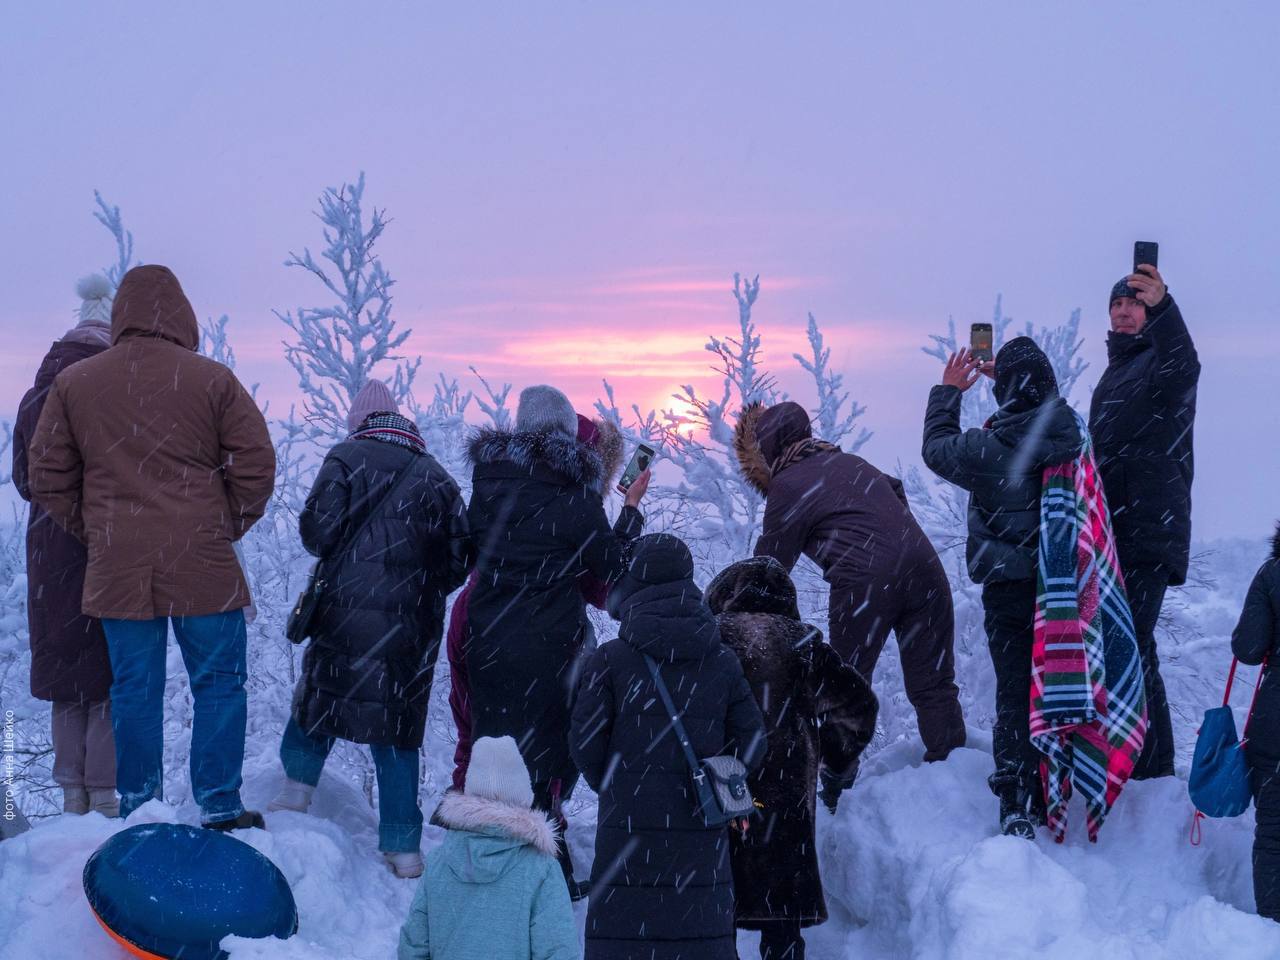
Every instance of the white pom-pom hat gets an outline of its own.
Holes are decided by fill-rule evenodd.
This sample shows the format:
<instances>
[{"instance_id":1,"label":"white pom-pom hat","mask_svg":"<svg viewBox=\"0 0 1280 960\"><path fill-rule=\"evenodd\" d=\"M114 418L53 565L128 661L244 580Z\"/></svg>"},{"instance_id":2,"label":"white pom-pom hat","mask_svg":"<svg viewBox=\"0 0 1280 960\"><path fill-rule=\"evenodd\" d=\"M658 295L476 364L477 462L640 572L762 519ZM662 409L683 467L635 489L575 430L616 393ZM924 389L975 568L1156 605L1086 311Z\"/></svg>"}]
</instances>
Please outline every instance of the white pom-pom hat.
<instances>
[{"instance_id":1,"label":"white pom-pom hat","mask_svg":"<svg viewBox=\"0 0 1280 960\"><path fill-rule=\"evenodd\" d=\"M92 274L81 278L75 285L75 291L82 301L79 311L80 323L110 324L113 293L110 281L103 274Z\"/></svg>"}]
</instances>

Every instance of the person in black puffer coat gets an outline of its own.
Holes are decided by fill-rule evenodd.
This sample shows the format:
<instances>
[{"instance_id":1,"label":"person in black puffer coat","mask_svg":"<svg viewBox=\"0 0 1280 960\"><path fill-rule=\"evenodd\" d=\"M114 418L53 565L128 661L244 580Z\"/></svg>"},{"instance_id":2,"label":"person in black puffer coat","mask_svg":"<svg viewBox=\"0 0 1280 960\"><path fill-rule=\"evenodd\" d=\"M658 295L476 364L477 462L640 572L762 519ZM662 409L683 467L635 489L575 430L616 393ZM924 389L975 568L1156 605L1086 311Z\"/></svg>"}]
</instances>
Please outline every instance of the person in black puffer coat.
<instances>
[{"instance_id":1,"label":"person in black puffer coat","mask_svg":"<svg viewBox=\"0 0 1280 960\"><path fill-rule=\"evenodd\" d=\"M1264 664L1264 674L1253 713L1245 731L1245 756L1249 766L1256 807L1256 823L1253 853L1253 874L1256 909L1260 915L1280 923L1280 669L1272 669L1272 661L1280 650L1280 531L1278 527L1272 546L1271 556L1258 571L1249 589L1240 619L1232 637L1232 652L1243 663L1250 665Z\"/></svg>"},{"instance_id":2,"label":"person in black puffer coat","mask_svg":"<svg viewBox=\"0 0 1280 960\"><path fill-rule=\"evenodd\" d=\"M647 664L646 655L655 659L699 758L734 753L751 770L758 768L766 745L763 721L736 654L721 642L716 622L693 581L693 561L686 545L676 537L660 533L637 539L628 571L609 593L608 609L620 622L619 637L599 647L585 664L573 711L572 749L575 762L599 797L595 857L586 927L586 960L736 960L733 875L730 862L728 828L704 825L686 761Z\"/></svg>"},{"instance_id":3,"label":"person in black puffer coat","mask_svg":"<svg viewBox=\"0 0 1280 960\"><path fill-rule=\"evenodd\" d=\"M1148 719L1147 735L1132 778L1141 779L1173 775L1175 749L1169 703L1159 668L1155 629L1167 587L1184 584L1188 570L1191 530L1191 489L1194 471L1193 435L1200 364L1195 347L1180 311L1155 267L1144 266L1113 286L1109 303L1112 328L1107 343L1109 362L1093 394L1089 425L1112 518L1118 556L1132 612L1143 669Z\"/></svg>"},{"instance_id":4,"label":"person in black puffer coat","mask_svg":"<svg viewBox=\"0 0 1280 960\"><path fill-rule=\"evenodd\" d=\"M840 794L854 782L859 758L874 734L878 703L869 683L824 640L820 632L800 620L795 587L783 566L770 557L760 557L737 562L720 573L707 588L707 604L716 616L723 643L736 652L765 720L768 743L762 766L748 781L753 798L761 805L762 816L745 835L730 836L737 927L761 931L761 960L803 960L806 949L800 929L826 922L827 912L816 851L815 810L820 776L824 803L834 814Z\"/></svg>"},{"instance_id":5,"label":"person in black puffer coat","mask_svg":"<svg viewBox=\"0 0 1280 960\"><path fill-rule=\"evenodd\" d=\"M735 430L735 452L745 478L767 499L761 530L753 555L774 557L789 572L803 553L819 565L830 587L829 634L831 645L869 681L891 631L897 636L906 695L914 708L927 762L940 761L965 743L966 733L954 670L954 612L949 582L935 549L911 513L901 482L861 458L813 436L809 415L798 403L785 402L766 408L753 404L742 411Z\"/></svg>"},{"instance_id":6,"label":"person in black puffer coat","mask_svg":"<svg viewBox=\"0 0 1280 960\"><path fill-rule=\"evenodd\" d=\"M423 741L430 690L442 633L446 597L464 581L472 558L464 505L457 484L427 451L414 423L401 415L387 386L371 380L353 401L348 421L353 433L327 454L299 520L303 546L322 561L325 583L280 752L288 780L270 809L305 810L335 738L371 745L379 784L379 846L398 876L420 875L422 816L417 804L419 751ZM359 527L355 540L342 548Z\"/></svg>"},{"instance_id":7,"label":"person in black puffer coat","mask_svg":"<svg viewBox=\"0 0 1280 960\"><path fill-rule=\"evenodd\" d=\"M638 508L648 483L647 471L628 491L614 527L607 521L600 484L605 468L599 452L577 439L578 418L564 393L546 385L527 388L520 396L514 432L486 429L473 436L468 453L475 469L468 518L477 553L476 574L468 599L465 656L474 738L513 736L533 779L536 807L557 816L579 777L569 751L570 702L588 626L583 590L589 579L608 584L623 575L628 542L639 534L644 522ZM572 896L577 894L566 844L561 843L561 863Z\"/></svg>"},{"instance_id":8,"label":"person in black puffer coat","mask_svg":"<svg viewBox=\"0 0 1280 960\"><path fill-rule=\"evenodd\" d=\"M926 412L922 458L935 474L969 492L967 556L970 578L982 586L985 626L996 676L996 715L993 733L995 768L989 784L1000 801L1001 831L1033 838L1032 820L1039 820L1045 799L1038 772L1040 756L1030 742L1029 717L1043 470L1079 456L1084 440L1076 414L1058 393L1056 377L1048 358L1029 337L1017 337L1003 346L993 363L994 393L1000 408L983 428L960 430L961 398L981 374L979 364L963 349L948 362L942 385L932 387Z\"/></svg>"}]
</instances>

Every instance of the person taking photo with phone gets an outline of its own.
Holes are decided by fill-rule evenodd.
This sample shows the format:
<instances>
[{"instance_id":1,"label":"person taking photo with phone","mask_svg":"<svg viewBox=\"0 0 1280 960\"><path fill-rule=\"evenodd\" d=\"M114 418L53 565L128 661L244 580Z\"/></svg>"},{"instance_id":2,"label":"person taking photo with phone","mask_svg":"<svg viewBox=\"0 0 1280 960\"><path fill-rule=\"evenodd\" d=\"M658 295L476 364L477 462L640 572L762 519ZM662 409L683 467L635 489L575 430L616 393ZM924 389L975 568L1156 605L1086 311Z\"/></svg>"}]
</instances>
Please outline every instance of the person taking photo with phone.
<instances>
[{"instance_id":1,"label":"person taking photo with phone","mask_svg":"<svg viewBox=\"0 0 1280 960\"><path fill-rule=\"evenodd\" d=\"M579 418L564 393L546 384L526 388L520 396L514 429L480 429L472 437L467 451L474 470L468 520L476 552L476 577L467 601L464 647L470 702L471 734L474 738L512 736L516 741L532 777L535 808L552 814L563 831L561 812L579 778L569 750L570 704L586 634L583 588L589 581L613 583L625 573L630 541L640 533L644 520L638 508L648 487L649 471L642 472L627 491L615 525L608 522L602 497L605 465L599 451L579 438ZM582 897L562 838L558 854L571 897Z\"/></svg>"},{"instance_id":2,"label":"person taking photo with phone","mask_svg":"<svg viewBox=\"0 0 1280 960\"><path fill-rule=\"evenodd\" d=\"M1112 517L1120 564L1132 612L1143 669L1149 723L1143 751L1132 777L1144 779L1174 775L1174 743L1168 699L1160 673L1155 628L1167 588L1184 584L1187 577L1191 528L1191 489L1194 471L1193 434L1200 363L1190 333L1154 262L1154 244L1139 244L1134 272L1113 285L1109 302L1111 328L1107 342L1109 363L1093 394L1089 424Z\"/></svg>"},{"instance_id":3,"label":"person taking photo with phone","mask_svg":"<svg viewBox=\"0 0 1280 960\"><path fill-rule=\"evenodd\" d=\"M1069 462L1079 455L1085 440L1070 405L1060 396L1051 361L1029 337L1018 337L1004 344L993 363L983 363L963 349L949 359L941 384L931 389L925 417L922 458L932 472L970 493L966 553L969 575L982 589L985 628L996 679L996 711L992 737L995 767L988 784L999 801L1000 832L1034 840L1034 826L1044 821L1045 797L1039 770L1041 756L1030 740L1030 714L1043 477L1045 469ZM961 429L962 396L984 374L993 378L998 409L984 427Z\"/></svg>"}]
</instances>

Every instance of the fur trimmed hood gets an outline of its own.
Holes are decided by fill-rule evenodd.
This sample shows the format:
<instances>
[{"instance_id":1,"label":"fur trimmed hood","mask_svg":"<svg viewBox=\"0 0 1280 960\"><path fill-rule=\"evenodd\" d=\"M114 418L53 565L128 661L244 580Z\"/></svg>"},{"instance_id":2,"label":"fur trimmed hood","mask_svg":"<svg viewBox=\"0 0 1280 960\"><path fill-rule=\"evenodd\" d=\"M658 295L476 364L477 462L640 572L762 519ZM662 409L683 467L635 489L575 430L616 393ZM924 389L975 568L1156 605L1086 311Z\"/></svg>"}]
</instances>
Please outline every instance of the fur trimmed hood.
<instances>
[{"instance_id":1,"label":"fur trimmed hood","mask_svg":"<svg viewBox=\"0 0 1280 960\"><path fill-rule=\"evenodd\" d=\"M834 445L824 443L813 438L811 419L803 407L791 401L784 401L769 407L757 403L749 405L741 413L735 430L734 449L745 477L762 495L766 496L773 476L804 457L823 450L839 451Z\"/></svg>"},{"instance_id":2,"label":"fur trimmed hood","mask_svg":"<svg viewBox=\"0 0 1280 960\"><path fill-rule=\"evenodd\" d=\"M1272 557L1275 559L1280 559L1280 523L1278 523L1272 542Z\"/></svg>"},{"instance_id":3,"label":"fur trimmed hood","mask_svg":"<svg viewBox=\"0 0 1280 960\"><path fill-rule=\"evenodd\" d=\"M758 436L758 421L766 409L762 403L753 403L744 408L739 416L734 435L734 449L741 471L749 483L762 495L766 496L772 477L772 471L760 447Z\"/></svg>"},{"instance_id":4,"label":"fur trimmed hood","mask_svg":"<svg viewBox=\"0 0 1280 960\"><path fill-rule=\"evenodd\" d=\"M535 848L539 852L553 858L556 854L557 844L554 828L549 817L541 811L521 808L483 797L450 791L445 794L433 819L447 829L486 834L496 834Z\"/></svg>"},{"instance_id":5,"label":"fur trimmed hood","mask_svg":"<svg viewBox=\"0 0 1280 960\"><path fill-rule=\"evenodd\" d=\"M598 487L605 475L603 457L575 438L556 432L519 433L491 428L482 428L473 434L468 444L468 457L473 466L509 462L525 469L541 466L551 470L576 483Z\"/></svg>"},{"instance_id":6,"label":"fur trimmed hood","mask_svg":"<svg viewBox=\"0 0 1280 960\"><path fill-rule=\"evenodd\" d=\"M619 430L610 420L597 419L593 421L598 434L596 449L602 463L601 482L602 492L607 491L619 478L623 467L624 447L623 438Z\"/></svg>"},{"instance_id":7,"label":"fur trimmed hood","mask_svg":"<svg viewBox=\"0 0 1280 960\"><path fill-rule=\"evenodd\" d=\"M705 599L713 614L718 615L739 613L776 615L796 621L800 620L795 586L785 568L774 557L762 556L736 562L723 570L713 579L707 589Z\"/></svg>"}]
</instances>

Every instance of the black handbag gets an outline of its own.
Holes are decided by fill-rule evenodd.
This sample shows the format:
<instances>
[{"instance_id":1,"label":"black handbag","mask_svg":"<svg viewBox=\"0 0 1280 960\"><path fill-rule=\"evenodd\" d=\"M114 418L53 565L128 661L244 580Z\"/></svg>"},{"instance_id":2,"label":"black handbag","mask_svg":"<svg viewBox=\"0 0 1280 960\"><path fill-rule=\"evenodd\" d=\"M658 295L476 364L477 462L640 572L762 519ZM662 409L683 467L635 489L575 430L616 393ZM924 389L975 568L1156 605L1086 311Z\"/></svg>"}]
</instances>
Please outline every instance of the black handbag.
<instances>
[{"instance_id":1,"label":"black handbag","mask_svg":"<svg viewBox=\"0 0 1280 960\"><path fill-rule=\"evenodd\" d=\"M694 751L686 731L660 673L659 665L654 658L644 655L660 697L671 719L672 727L682 747L689 769L700 814L707 827L719 827L754 815L757 811L747 783L747 771L744 764L734 756L721 755L699 760Z\"/></svg>"},{"instance_id":2,"label":"black handbag","mask_svg":"<svg viewBox=\"0 0 1280 960\"><path fill-rule=\"evenodd\" d=\"M352 531L338 549L329 557L317 560L310 573L307 584L298 597L287 619L285 635L293 644L300 644L311 636L320 602L327 582L323 573L326 562L337 559L353 546L359 535L390 499L410 472L415 461L411 460L395 478L385 494Z\"/></svg>"}]
</instances>

